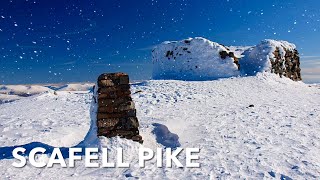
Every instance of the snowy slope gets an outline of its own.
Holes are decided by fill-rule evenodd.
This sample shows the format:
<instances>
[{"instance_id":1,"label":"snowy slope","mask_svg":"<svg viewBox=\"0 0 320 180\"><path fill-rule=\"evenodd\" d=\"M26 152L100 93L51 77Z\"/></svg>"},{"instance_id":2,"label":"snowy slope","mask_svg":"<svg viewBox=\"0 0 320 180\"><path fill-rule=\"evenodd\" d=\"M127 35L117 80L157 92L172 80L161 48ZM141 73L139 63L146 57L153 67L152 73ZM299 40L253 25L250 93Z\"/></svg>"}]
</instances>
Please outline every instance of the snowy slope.
<instances>
[{"instance_id":1,"label":"snowy slope","mask_svg":"<svg viewBox=\"0 0 320 180\"><path fill-rule=\"evenodd\" d=\"M140 133L145 141L143 145L119 138L100 138L100 146L107 147L111 150L111 160L115 158L116 147L123 147L125 151L125 160L131 164L131 168L84 168L84 161L77 162L76 168L35 168L29 165L22 169L12 168L11 163L15 160L5 158L0 161L0 176L9 179L43 179L47 178L82 179L113 179L117 178L164 179L237 179L241 178L266 179L289 177L295 179L320 179L320 91L319 87L307 85L301 82L296 82L270 74L258 74L258 76L225 79L214 81L202 81L190 82L167 80L155 80L133 85L132 92L141 126ZM6 146L21 145L37 141L53 146L66 147L75 145L84 139L90 127L90 93L61 92L56 95L49 93L28 97L22 100L0 105L0 140L1 144L0 151L4 151ZM138 148L142 146L154 149L165 145L157 142L157 137L161 134L154 131L159 124L168 128L169 133L177 135L181 147L201 147L200 158L201 168L157 168L154 160L147 162L145 168L138 168ZM47 157L42 157L41 161L47 161ZM181 156L182 162L185 156Z\"/></svg>"}]
</instances>

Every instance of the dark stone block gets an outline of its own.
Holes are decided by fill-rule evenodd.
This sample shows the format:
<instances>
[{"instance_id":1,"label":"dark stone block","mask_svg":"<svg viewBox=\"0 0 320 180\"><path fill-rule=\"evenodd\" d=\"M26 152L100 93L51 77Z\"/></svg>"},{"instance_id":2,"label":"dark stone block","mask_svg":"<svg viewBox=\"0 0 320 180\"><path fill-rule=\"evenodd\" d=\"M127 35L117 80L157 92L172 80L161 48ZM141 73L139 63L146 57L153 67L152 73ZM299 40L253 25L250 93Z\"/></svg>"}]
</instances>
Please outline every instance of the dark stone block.
<instances>
[{"instance_id":1,"label":"dark stone block","mask_svg":"<svg viewBox=\"0 0 320 180\"><path fill-rule=\"evenodd\" d=\"M101 119L118 118L125 117L135 117L136 115L136 110L134 109L135 110L130 110L121 112L111 113L97 113L97 118L98 120Z\"/></svg>"},{"instance_id":2,"label":"dark stone block","mask_svg":"<svg viewBox=\"0 0 320 180\"><path fill-rule=\"evenodd\" d=\"M119 136L123 138L133 139L141 143L143 142L142 138L139 134L139 129L138 131L139 124L138 120L136 116L136 112L134 102L132 101L128 75L124 73L106 73L98 76L98 109L97 116L98 136L103 136L110 137ZM174 52L169 52L167 55L172 56Z\"/></svg>"}]
</instances>

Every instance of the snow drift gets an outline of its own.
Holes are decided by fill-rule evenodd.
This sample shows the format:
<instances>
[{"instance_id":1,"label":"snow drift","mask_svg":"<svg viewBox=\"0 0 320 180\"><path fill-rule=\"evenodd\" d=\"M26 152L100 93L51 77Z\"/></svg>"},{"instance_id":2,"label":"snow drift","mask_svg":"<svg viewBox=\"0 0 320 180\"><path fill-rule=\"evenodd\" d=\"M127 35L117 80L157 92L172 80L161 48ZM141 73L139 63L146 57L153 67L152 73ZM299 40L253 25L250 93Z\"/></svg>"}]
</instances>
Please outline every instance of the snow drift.
<instances>
[{"instance_id":1,"label":"snow drift","mask_svg":"<svg viewBox=\"0 0 320 180\"><path fill-rule=\"evenodd\" d=\"M220 78L224 78L238 76L250 76L255 75L259 72L271 72L291 79L296 81L301 80L299 55L294 44L284 41L271 40L269 39L264 40L259 44L253 47L247 46L243 47L239 46L233 46L227 47L200 37L191 38L180 41L168 41L156 46L152 52L153 68L153 79L164 79L187 80L212 80Z\"/></svg>"}]
</instances>

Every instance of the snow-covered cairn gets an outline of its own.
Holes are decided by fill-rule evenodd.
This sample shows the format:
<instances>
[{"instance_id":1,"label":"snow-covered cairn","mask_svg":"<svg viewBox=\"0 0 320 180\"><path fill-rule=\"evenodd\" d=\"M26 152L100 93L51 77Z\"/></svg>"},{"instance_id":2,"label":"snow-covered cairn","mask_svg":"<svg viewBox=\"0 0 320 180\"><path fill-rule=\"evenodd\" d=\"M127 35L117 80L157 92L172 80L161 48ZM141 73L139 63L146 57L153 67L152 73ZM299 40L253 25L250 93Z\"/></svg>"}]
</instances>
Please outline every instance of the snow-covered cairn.
<instances>
[{"instance_id":1,"label":"snow-covered cairn","mask_svg":"<svg viewBox=\"0 0 320 180\"><path fill-rule=\"evenodd\" d=\"M191 38L180 41L167 41L158 45L152 50L153 72L153 79L165 79L188 80L211 80L228 77L254 75L259 72L269 72L278 74L282 77L287 77L293 80L297 81L301 80L300 65L299 55L294 44L289 43L285 41L268 40L264 40L256 46L252 47L243 47L237 46L238 50L244 51L242 54L237 51L233 52L231 47L227 47L200 37Z\"/></svg>"},{"instance_id":2,"label":"snow-covered cairn","mask_svg":"<svg viewBox=\"0 0 320 180\"><path fill-rule=\"evenodd\" d=\"M99 76L97 84L98 88L95 92L94 98L96 96L98 106L97 111L97 118L98 136L102 136L111 137L118 136L142 143L143 142L142 138L139 134L139 129L138 131L139 124L138 120L136 116L136 112L134 102L132 101L129 82L129 75L122 73L104 73Z\"/></svg>"},{"instance_id":3,"label":"snow-covered cairn","mask_svg":"<svg viewBox=\"0 0 320 180\"><path fill-rule=\"evenodd\" d=\"M287 77L295 81L299 81L302 80L301 76L300 61L299 54L297 50L295 45L286 41L281 41L271 40L267 39L262 41L262 42L254 47L247 50L243 53L244 57L240 61L240 65L242 74L249 75L254 75L258 72L270 72L278 74L282 77Z\"/></svg>"},{"instance_id":4,"label":"snow-covered cairn","mask_svg":"<svg viewBox=\"0 0 320 180\"><path fill-rule=\"evenodd\" d=\"M200 37L195 38L191 38L180 41L176 41L164 42L154 48L152 52L153 66L153 79L167 79L190 80L208 80L227 77L238 76L240 73L237 64L237 60L232 53L224 46L219 44Z\"/></svg>"}]
</instances>

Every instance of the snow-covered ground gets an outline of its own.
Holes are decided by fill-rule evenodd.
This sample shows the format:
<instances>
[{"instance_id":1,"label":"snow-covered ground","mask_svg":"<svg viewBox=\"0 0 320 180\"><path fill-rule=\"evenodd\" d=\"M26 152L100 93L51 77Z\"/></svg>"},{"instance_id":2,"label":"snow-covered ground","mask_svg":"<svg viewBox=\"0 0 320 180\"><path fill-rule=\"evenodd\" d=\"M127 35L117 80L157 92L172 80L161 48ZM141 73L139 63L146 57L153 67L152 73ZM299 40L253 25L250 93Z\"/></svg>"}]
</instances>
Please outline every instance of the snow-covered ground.
<instances>
[{"instance_id":1,"label":"snow-covered ground","mask_svg":"<svg viewBox=\"0 0 320 180\"><path fill-rule=\"evenodd\" d=\"M0 104L3 103L9 102L20 99L26 97L41 93L50 91L51 89L48 88L43 86L37 85L0 85Z\"/></svg>"},{"instance_id":2,"label":"snow-covered ground","mask_svg":"<svg viewBox=\"0 0 320 180\"><path fill-rule=\"evenodd\" d=\"M84 161L77 162L75 168L62 168L58 166L51 168L35 168L29 164L23 168L15 168L11 165L15 160L10 158L5 151L16 145L32 146L35 141L47 146L62 147L72 147L83 141L89 141L86 136L90 127L90 105L92 94L87 91L56 92L56 96L53 92L43 93L0 105L0 173L1 179L113 179L117 178L162 179L237 179L241 178L254 179L278 179L288 177L295 179L320 179L320 90L319 86L308 85L272 74L258 74L257 76L237 78L231 78L212 81L192 81L156 80L133 84L131 89L141 127L140 132L144 140L144 145L120 138L100 138L100 146L109 148L111 152L110 156L111 160L115 158L116 148L120 147L124 148L124 159L131 164L130 168L84 168ZM201 168L157 168L155 160L148 161L145 168L140 168L138 164L138 150L140 146L147 147L155 150L158 147L168 147L175 144L184 148L191 147L198 147L202 150L199 152ZM157 136L162 135L155 128L163 127L172 140L172 144L158 143ZM47 157L42 157L41 161L47 161ZM184 156L179 157L183 162Z\"/></svg>"}]
</instances>

